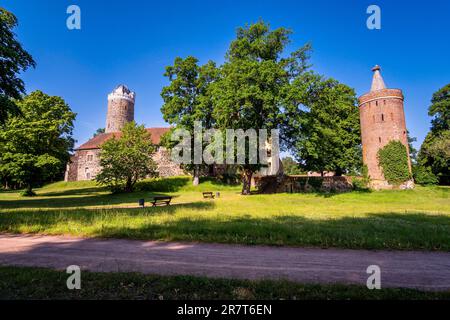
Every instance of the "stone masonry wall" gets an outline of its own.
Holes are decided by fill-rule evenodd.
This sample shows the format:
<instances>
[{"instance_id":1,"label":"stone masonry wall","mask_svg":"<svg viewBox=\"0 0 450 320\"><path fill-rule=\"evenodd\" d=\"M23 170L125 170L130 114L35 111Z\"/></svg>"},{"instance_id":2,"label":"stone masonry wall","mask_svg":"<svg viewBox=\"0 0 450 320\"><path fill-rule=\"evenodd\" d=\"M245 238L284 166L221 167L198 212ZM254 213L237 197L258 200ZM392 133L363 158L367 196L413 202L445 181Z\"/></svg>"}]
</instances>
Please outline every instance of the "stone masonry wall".
<instances>
[{"instance_id":1,"label":"stone masonry wall","mask_svg":"<svg viewBox=\"0 0 450 320\"><path fill-rule=\"evenodd\" d=\"M163 147L159 147L156 153L154 154L153 159L156 163L158 166L157 170L160 177L164 177L177 176L184 175L184 171L180 168L180 165L175 163L171 161L169 152L164 148Z\"/></svg>"},{"instance_id":2,"label":"stone masonry wall","mask_svg":"<svg viewBox=\"0 0 450 320\"><path fill-rule=\"evenodd\" d=\"M259 192L264 193L281 193L285 192L290 193L317 192L345 192L353 190L352 177L342 176L313 177L307 176L293 176L283 175L281 176L269 176L255 177L254 180L255 185Z\"/></svg>"},{"instance_id":3,"label":"stone masonry wall","mask_svg":"<svg viewBox=\"0 0 450 320\"><path fill-rule=\"evenodd\" d=\"M72 156L71 161L68 165L65 177L65 181L70 181L93 180L101 170L100 161L100 149L93 149L91 150L77 150L74 156ZM165 148L159 147L153 158L157 165L157 170L160 177L164 177L184 175L185 174L178 164L171 162L170 155Z\"/></svg>"}]
</instances>

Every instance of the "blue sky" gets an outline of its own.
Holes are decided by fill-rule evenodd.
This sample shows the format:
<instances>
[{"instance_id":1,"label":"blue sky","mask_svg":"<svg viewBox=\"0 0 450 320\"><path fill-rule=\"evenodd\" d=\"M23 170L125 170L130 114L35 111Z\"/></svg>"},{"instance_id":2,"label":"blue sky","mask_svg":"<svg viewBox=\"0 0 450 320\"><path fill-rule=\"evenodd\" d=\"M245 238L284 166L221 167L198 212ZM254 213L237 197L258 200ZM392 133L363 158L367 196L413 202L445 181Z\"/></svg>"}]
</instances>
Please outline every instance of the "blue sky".
<instances>
[{"instance_id":1,"label":"blue sky","mask_svg":"<svg viewBox=\"0 0 450 320\"><path fill-rule=\"evenodd\" d=\"M310 41L314 49L312 57L313 69L326 76L334 78L354 88L359 96L369 90L372 75L370 69L375 64L382 65L382 74L388 87L401 88L405 96L405 109L407 126L413 136L418 137L418 147L428 131L430 123L427 111L432 93L450 82L450 25L450 1L394 1L366 0L330 1L321 0L309 1L248 1L242 0L220 1L148 1L130 0L126 1L48 0L2 0L1 6L13 12L20 20L16 32L22 44L35 58L37 67L22 74L28 92L39 89L49 94L62 96L78 115L75 127L75 137L79 144L87 140L97 128L104 127L108 94L116 85L124 83L137 93L136 104L136 120L149 126L165 126L160 111L161 103L160 93L167 80L163 75L165 66L171 64L176 56L194 55L203 63L210 59L221 63L230 41L234 38L236 28L263 18L274 28L283 26L294 30L289 50L295 49ZM382 30L369 30L366 26L366 9L372 3L381 7ZM66 26L66 9L71 3L81 7L81 30L68 30Z\"/></svg>"}]
</instances>

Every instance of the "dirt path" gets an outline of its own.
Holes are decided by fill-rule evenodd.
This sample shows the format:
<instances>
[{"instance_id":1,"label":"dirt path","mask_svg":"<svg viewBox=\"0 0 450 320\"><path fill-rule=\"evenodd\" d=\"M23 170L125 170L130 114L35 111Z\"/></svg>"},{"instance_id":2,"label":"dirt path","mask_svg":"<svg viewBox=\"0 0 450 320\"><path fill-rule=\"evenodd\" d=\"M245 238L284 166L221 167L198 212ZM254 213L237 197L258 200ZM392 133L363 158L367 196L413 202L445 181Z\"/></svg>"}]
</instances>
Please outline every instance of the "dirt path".
<instances>
[{"instance_id":1,"label":"dirt path","mask_svg":"<svg viewBox=\"0 0 450 320\"><path fill-rule=\"evenodd\" d=\"M137 272L170 275L178 274L213 277L250 279L287 279L293 281L307 283L340 283L365 285L368 275L365 271L369 265L378 265L381 269L381 287L404 287L431 290L450 290L450 253L440 252L396 251L381 251L299 248L192 243L188 243L82 238L58 236L22 235L0 234L0 265L34 266L63 269L70 265L78 265L85 270L104 272Z\"/></svg>"}]
</instances>

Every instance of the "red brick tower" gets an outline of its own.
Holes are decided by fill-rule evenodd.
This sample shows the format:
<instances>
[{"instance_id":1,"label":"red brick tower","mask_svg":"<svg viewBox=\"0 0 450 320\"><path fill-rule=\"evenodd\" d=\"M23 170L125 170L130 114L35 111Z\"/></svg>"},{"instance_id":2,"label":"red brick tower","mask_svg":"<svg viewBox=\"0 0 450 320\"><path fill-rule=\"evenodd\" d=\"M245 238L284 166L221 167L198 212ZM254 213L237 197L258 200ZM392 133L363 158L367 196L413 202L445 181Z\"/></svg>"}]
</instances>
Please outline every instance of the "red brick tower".
<instances>
[{"instance_id":1,"label":"red brick tower","mask_svg":"<svg viewBox=\"0 0 450 320\"><path fill-rule=\"evenodd\" d=\"M108 95L108 107L106 123L105 132L107 133L112 132L116 132L120 131L126 123L134 120L134 115L135 93L131 91L124 85L119 85L113 92Z\"/></svg>"},{"instance_id":2,"label":"red brick tower","mask_svg":"<svg viewBox=\"0 0 450 320\"><path fill-rule=\"evenodd\" d=\"M393 140L399 140L405 145L408 151L408 165L411 172L411 166L409 156L409 152L403 102L404 98L401 89L387 89L380 73L380 68L377 64L372 70L374 73L370 92L363 95L359 98L360 119L363 157L363 162L367 166L369 175L372 180L372 187L377 188L387 188L391 187L384 178L382 170L379 165L377 156L378 150Z\"/></svg>"}]
</instances>

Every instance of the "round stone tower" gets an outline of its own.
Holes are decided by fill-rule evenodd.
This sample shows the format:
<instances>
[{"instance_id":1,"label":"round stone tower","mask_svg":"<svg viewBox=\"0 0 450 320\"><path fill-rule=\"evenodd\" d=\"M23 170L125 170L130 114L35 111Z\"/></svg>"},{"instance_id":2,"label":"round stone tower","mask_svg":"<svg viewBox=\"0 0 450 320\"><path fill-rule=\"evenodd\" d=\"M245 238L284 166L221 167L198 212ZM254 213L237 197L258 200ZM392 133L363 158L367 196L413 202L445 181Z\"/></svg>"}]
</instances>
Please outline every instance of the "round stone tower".
<instances>
[{"instance_id":1,"label":"round stone tower","mask_svg":"<svg viewBox=\"0 0 450 320\"><path fill-rule=\"evenodd\" d=\"M113 132L121 131L125 124L134 120L134 115L135 93L131 91L124 85L118 85L108 96L108 106L105 133Z\"/></svg>"},{"instance_id":2,"label":"round stone tower","mask_svg":"<svg viewBox=\"0 0 450 320\"><path fill-rule=\"evenodd\" d=\"M411 173L411 165L409 157L409 152L403 102L404 98L401 89L387 89L380 73L380 67L377 65L372 69L373 75L371 90L359 98L359 105L362 143L363 163L368 167L368 174L372 181L372 187L377 188L388 188L392 187L386 181L378 161L377 154L380 148L382 148L392 140L398 140L406 146L408 153L408 166Z\"/></svg>"}]
</instances>

